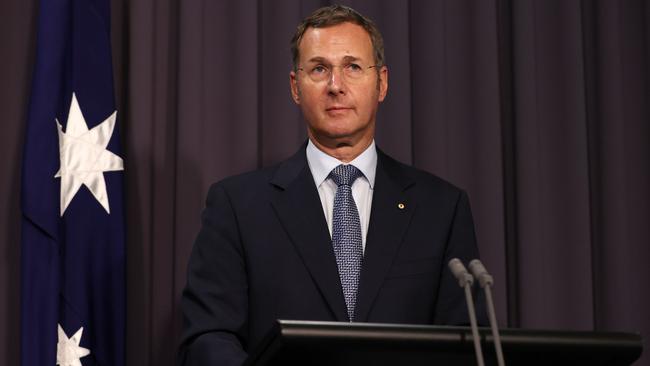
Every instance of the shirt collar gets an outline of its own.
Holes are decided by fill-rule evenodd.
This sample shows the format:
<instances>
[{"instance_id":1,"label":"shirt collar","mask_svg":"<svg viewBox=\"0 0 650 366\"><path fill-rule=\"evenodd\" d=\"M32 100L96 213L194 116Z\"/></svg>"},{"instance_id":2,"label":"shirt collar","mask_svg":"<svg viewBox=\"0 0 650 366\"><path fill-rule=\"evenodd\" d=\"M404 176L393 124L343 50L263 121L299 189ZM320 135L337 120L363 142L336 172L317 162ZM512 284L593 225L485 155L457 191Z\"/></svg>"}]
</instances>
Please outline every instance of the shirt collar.
<instances>
[{"instance_id":1,"label":"shirt collar","mask_svg":"<svg viewBox=\"0 0 650 366\"><path fill-rule=\"evenodd\" d=\"M332 170L337 166L344 163L320 150L309 140L306 150L307 161L317 188L325 181ZM377 162L377 154L374 139L367 149L349 163L360 170L369 183L371 189L373 189L374 185Z\"/></svg>"}]
</instances>

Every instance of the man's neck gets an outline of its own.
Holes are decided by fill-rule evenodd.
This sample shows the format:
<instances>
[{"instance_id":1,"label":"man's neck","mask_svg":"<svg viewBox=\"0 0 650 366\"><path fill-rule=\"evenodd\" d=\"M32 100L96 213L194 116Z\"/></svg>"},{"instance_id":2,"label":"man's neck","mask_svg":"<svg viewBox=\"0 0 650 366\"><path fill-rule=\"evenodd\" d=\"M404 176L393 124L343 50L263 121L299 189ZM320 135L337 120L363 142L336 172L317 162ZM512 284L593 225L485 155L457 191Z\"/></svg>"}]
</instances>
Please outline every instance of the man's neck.
<instances>
[{"instance_id":1,"label":"man's neck","mask_svg":"<svg viewBox=\"0 0 650 366\"><path fill-rule=\"evenodd\" d=\"M365 139L353 144L339 143L324 144L311 136L309 136L311 141L318 149L342 162L347 163L353 160L365 151L369 147L373 140L372 138L368 139Z\"/></svg>"}]
</instances>

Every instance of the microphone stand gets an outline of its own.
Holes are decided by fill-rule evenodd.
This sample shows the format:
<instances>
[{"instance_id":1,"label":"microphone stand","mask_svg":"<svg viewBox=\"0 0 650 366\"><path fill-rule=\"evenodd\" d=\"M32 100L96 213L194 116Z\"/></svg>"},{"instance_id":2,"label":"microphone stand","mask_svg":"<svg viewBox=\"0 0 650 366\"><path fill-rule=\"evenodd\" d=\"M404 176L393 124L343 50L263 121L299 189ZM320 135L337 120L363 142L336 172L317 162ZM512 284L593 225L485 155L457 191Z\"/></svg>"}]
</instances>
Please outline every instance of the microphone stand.
<instances>
[{"instance_id":1,"label":"microphone stand","mask_svg":"<svg viewBox=\"0 0 650 366\"><path fill-rule=\"evenodd\" d=\"M471 291L471 287L473 283L473 278L459 259L453 258L448 264L450 269L459 282L460 287L464 288L465 296L469 314L475 352L478 366L484 366L484 362L478 330L475 308L474 309L473 299Z\"/></svg>"},{"instance_id":2,"label":"microphone stand","mask_svg":"<svg viewBox=\"0 0 650 366\"><path fill-rule=\"evenodd\" d=\"M497 358L498 366L505 366L505 363L502 348L496 317L493 299L491 289L494 283L493 278L487 271L480 260L474 259L469 264L470 269L479 282L480 286L484 289L488 308L488 315L491 329L494 341L495 350Z\"/></svg>"}]
</instances>

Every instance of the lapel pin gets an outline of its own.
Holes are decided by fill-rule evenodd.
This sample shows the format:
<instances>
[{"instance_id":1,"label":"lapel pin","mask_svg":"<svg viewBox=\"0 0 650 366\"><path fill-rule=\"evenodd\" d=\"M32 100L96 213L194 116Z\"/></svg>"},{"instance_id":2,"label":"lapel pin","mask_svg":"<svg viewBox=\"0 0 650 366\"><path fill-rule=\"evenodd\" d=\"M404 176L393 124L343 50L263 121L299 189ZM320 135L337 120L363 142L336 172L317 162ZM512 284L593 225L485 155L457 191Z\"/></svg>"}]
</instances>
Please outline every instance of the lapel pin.
<instances>
[{"instance_id":1,"label":"lapel pin","mask_svg":"<svg viewBox=\"0 0 650 366\"><path fill-rule=\"evenodd\" d=\"M397 207L401 210L403 210L405 208L405 204L403 203L398 203Z\"/></svg>"}]
</instances>

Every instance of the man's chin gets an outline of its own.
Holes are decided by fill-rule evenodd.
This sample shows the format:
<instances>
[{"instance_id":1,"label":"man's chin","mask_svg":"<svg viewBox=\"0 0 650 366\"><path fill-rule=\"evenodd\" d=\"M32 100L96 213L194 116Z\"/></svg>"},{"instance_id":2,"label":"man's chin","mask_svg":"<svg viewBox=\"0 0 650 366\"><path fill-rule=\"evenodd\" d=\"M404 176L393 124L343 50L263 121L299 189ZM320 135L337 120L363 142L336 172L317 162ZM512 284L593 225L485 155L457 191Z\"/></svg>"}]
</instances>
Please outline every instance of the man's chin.
<instances>
[{"instance_id":1,"label":"man's chin","mask_svg":"<svg viewBox=\"0 0 650 366\"><path fill-rule=\"evenodd\" d=\"M322 131L319 133L312 136L315 139L322 144L327 145L331 147L337 147L354 146L359 140L363 139L361 134L359 130L354 131L344 130L338 130L334 131Z\"/></svg>"},{"instance_id":2,"label":"man's chin","mask_svg":"<svg viewBox=\"0 0 650 366\"><path fill-rule=\"evenodd\" d=\"M354 137L358 137L359 133L358 131L340 130L336 130L332 131L327 131L321 135L330 140L334 140L339 141L339 139L341 143L345 143L345 141L350 141L350 142L356 138Z\"/></svg>"},{"instance_id":3,"label":"man's chin","mask_svg":"<svg viewBox=\"0 0 650 366\"><path fill-rule=\"evenodd\" d=\"M372 135L374 129L373 129L371 125L363 125L358 123L358 121L330 120L325 123L321 123L318 127L322 127L310 129L309 134L311 138L316 140L325 145L334 146L353 146L361 140L365 140L364 136Z\"/></svg>"}]
</instances>

